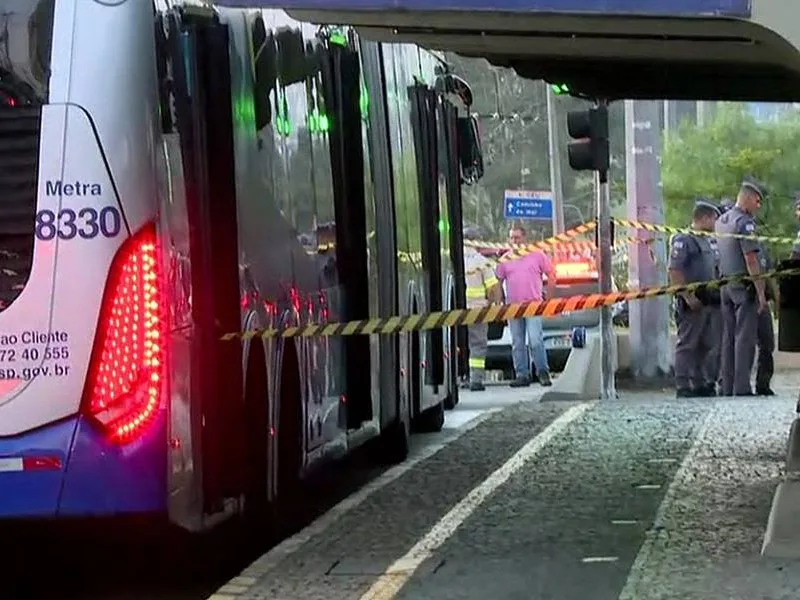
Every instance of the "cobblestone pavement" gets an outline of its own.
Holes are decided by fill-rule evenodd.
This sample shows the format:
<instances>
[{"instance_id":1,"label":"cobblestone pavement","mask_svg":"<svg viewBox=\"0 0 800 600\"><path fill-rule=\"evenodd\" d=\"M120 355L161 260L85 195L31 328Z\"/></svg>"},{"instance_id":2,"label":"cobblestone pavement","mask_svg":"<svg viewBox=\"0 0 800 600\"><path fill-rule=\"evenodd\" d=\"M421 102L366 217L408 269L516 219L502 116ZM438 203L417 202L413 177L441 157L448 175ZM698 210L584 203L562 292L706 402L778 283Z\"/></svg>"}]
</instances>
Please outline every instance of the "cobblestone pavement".
<instances>
[{"instance_id":1,"label":"cobblestone pavement","mask_svg":"<svg viewBox=\"0 0 800 600\"><path fill-rule=\"evenodd\" d=\"M216 596L267 600L322 599L516 599L735 600L800 598L800 570L759 555L773 493L781 474L796 395L795 380L779 374L775 383L777 398L676 401L667 393L622 393L619 401L591 405L527 402L482 415L482 421L384 485L375 487L362 501L332 518L324 529L285 545L285 552L262 557Z\"/></svg>"}]
</instances>

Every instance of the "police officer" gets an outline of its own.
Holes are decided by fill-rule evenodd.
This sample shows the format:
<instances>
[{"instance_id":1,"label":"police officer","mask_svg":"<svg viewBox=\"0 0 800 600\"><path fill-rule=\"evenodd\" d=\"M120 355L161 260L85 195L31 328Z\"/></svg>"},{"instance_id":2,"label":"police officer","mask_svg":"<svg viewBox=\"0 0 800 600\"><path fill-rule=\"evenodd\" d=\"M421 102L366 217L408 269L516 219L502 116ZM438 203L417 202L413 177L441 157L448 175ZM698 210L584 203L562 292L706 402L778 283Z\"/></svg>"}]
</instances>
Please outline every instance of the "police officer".
<instances>
[{"instance_id":1,"label":"police officer","mask_svg":"<svg viewBox=\"0 0 800 600\"><path fill-rule=\"evenodd\" d=\"M721 291L723 331L721 354L721 395L751 396L750 375L754 361L758 324L758 314L767 310L767 304L764 280L735 282L725 285ZM732 234L748 236L755 234L756 225L754 216L767 194L766 187L752 177L744 177L734 206L717 220L715 230L719 238L718 242L720 254L720 273L722 277L757 275L761 272L759 257L759 243L755 240L723 236Z\"/></svg>"},{"instance_id":2,"label":"police officer","mask_svg":"<svg viewBox=\"0 0 800 600\"><path fill-rule=\"evenodd\" d=\"M482 308L493 302L501 302L500 294L501 290L499 282L494 273L493 265L473 247L464 246L464 258L466 297L468 308ZM468 330L470 383L468 388L472 391L481 391L485 390L484 380L485 376L485 365L488 341L488 324L482 323L469 326ZM478 227L465 227L463 235L466 241L478 241L481 237L481 233Z\"/></svg>"},{"instance_id":3,"label":"police officer","mask_svg":"<svg viewBox=\"0 0 800 600\"><path fill-rule=\"evenodd\" d=\"M757 350L755 389L756 395L767 396L773 396L774 392L771 388L771 382L774 372L774 362L775 338L772 312L769 307L758 314L757 335ZM759 251L759 263L762 272L774 270L774 264L765 244L761 243ZM768 301L778 302L778 291L776 279L769 279L766 283L765 293Z\"/></svg>"},{"instance_id":4,"label":"police officer","mask_svg":"<svg viewBox=\"0 0 800 600\"><path fill-rule=\"evenodd\" d=\"M723 332L721 308L721 295L718 289L713 293L713 299L718 301L710 306L709 315L710 321L709 330L717 342L714 351L709 354L708 361L708 372L713 375L715 383L715 391L718 391L720 380L720 355ZM720 258L718 240L716 237L709 237L709 242L715 255L715 265L714 278L718 279L720 276L719 264L720 266ZM729 198L722 198L719 204L718 216L720 216L732 208L735 204L733 200Z\"/></svg>"},{"instance_id":5,"label":"police officer","mask_svg":"<svg viewBox=\"0 0 800 600\"><path fill-rule=\"evenodd\" d=\"M675 353L676 397L702 397L715 396L717 373L714 367L719 351L719 336L711 329L714 325L712 315L719 303L719 297L715 290L702 288L694 292L686 292L676 296L675 315L678 332ZM669 264L670 282L675 285L714 280L716 273L716 257L708 236L697 233L681 233L673 236ZM696 201L692 218L692 230L699 232L711 233L720 210L709 201L701 198Z\"/></svg>"}]
</instances>

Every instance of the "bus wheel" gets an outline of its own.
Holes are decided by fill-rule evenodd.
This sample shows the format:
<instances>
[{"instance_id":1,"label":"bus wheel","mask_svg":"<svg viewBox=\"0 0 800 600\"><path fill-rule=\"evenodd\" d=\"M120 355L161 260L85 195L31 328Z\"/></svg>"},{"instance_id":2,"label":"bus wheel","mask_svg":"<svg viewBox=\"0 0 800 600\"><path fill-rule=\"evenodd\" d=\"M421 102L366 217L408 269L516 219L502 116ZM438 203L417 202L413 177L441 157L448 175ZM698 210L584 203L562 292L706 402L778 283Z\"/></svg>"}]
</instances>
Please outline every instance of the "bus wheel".
<instances>
[{"instance_id":1,"label":"bus wheel","mask_svg":"<svg viewBox=\"0 0 800 600\"><path fill-rule=\"evenodd\" d=\"M445 369L449 376L448 383L448 393L444 400L444 409L451 410L455 408L459 402L458 362L457 339L456 328L452 327L449 332L450 344L449 351L445 363Z\"/></svg>"},{"instance_id":2,"label":"bus wheel","mask_svg":"<svg viewBox=\"0 0 800 600\"><path fill-rule=\"evenodd\" d=\"M259 525L266 525L265 519L269 517L269 498L268 494L269 466L268 460L269 450L269 411L268 388L264 347L260 340L256 339L251 342L248 355L245 385L245 429L246 457L245 506L244 513L245 519Z\"/></svg>"},{"instance_id":3,"label":"bus wheel","mask_svg":"<svg viewBox=\"0 0 800 600\"><path fill-rule=\"evenodd\" d=\"M272 465L277 471L277 509L279 521L277 524L282 527L289 526L293 520L288 513L298 507L295 500L299 487L303 448L303 416L298 353L295 343L291 340L286 340L283 352L280 387L277 434L277 465Z\"/></svg>"},{"instance_id":4,"label":"bus wheel","mask_svg":"<svg viewBox=\"0 0 800 600\"><path fill-rule=\"evenodd\" d=\"M413 419L412 426L415 432L423 433L440 432L444 425L445 411L444 402L439 402L438 404L421 412ZM412 403L412 406L419 407L422 405L423 397L422 374L420 365L421 355L420 333L411 333L411 354L412 362L411 369L412 375L411 379L412 387L412 393L416 394L417 400Z\"/></svg>"},{"instance_id":5,"label":"bus wheel","mask_svg":"<svg viewBox=\"0 0 800 600\"><path fill-rule=\"evenodd\" d=\"M407 422L401 415L398 415L394 422L382 431L377 441L377 450L375 456L377 462L382 465L392 465L402 463L408 456L410 448L409 442L410 434Z\"/></svg>"}]
</instances>

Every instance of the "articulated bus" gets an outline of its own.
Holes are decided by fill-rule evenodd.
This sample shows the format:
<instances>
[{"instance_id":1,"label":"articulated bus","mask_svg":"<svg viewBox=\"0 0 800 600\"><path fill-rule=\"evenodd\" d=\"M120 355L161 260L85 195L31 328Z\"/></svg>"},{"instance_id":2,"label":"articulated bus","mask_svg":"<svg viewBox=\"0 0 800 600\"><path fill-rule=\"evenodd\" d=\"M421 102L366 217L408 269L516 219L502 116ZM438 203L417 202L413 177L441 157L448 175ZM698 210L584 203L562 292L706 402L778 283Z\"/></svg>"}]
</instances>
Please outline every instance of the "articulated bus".
<instances>
[{"instance_id":1,"label":"articulated bus","mask_svg":"<svg viewBox=\"0 0 800 600\"><path fill-rule=\"evenodd\" d=\"M458 401L459 356L456 331L448 329L405 335L265 339L238 335L265 329L448 309L464 305L460 190L465 171L480 151L465 81L454 83L441 56L408 44L381 44L358 39L352 30L301 24L279 10L216 9L203 6L159 6L143 0L0 0L4 36L0 48L0 341L0 519L42 519L157 514L190 531L203 530L235 514L272 515L304 474L370 440L377 459L391 463L405 459L411 430L440 430L446 409Z\"/></svg>"}]
</instances>

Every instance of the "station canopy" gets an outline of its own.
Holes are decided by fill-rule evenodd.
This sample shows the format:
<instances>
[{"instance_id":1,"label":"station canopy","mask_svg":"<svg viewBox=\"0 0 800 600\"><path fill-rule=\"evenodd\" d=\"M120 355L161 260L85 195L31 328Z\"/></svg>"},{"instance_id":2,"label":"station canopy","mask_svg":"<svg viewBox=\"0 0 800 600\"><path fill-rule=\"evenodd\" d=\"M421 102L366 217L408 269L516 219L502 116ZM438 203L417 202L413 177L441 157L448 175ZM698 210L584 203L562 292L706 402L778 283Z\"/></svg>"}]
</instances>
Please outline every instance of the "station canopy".
<instances>
[{"instance_id":1,"label":"station canopy","mask_svg":"<svg viewBox=\"0 0 800 600\"><path fill-rule=\"evenodd\" d=\"M450 51L473 57L484 57L495 65L514 68L521 76L567 85L574 94L602 98L767 101L800 102L800 21L796 15L797 0L213 0L218 7L284 9L295 19L320 24L355 26L363 37L380 41L413 43L433 50Z\"/></svg>"}]
</instances>

